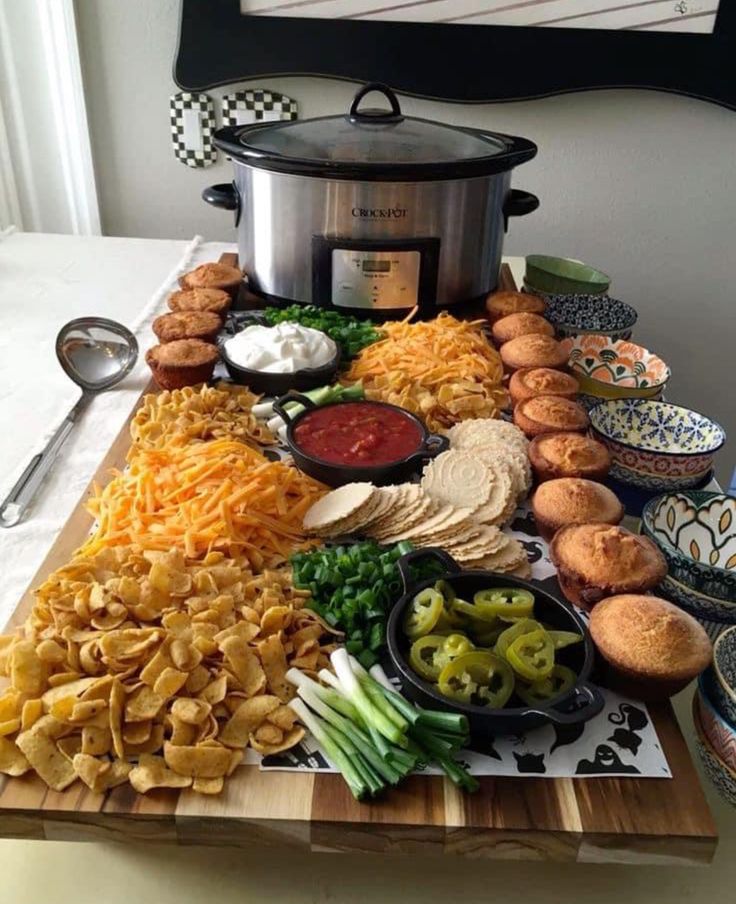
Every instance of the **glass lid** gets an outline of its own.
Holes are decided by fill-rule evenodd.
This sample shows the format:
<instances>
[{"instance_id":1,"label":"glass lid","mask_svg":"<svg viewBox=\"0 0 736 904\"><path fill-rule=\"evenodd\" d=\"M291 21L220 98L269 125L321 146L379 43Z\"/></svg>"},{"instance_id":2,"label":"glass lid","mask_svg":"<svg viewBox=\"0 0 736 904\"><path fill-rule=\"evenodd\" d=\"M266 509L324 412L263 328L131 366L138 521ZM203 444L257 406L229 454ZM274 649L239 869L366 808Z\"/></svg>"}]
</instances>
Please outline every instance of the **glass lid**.
<instances>
[{"instance_id":1,"label":"glass lid","mask_svg":"<svg viewBox=\"0 0 736 904\"><path fill-rule=\"evenodd\" d=\"M215 143L232 156L263 168L312 175L330 175L337 178L451 178L505 171L536 154L536 146L526 140L402 115L398 99L391 89L382 84L372 83L365 86L356 94L348 114L291 122L259 124L222 129L215 135ZM380 91L390 103L390 109L360 108L360 104L367 93Z\"/></svg>"}]
</instances>

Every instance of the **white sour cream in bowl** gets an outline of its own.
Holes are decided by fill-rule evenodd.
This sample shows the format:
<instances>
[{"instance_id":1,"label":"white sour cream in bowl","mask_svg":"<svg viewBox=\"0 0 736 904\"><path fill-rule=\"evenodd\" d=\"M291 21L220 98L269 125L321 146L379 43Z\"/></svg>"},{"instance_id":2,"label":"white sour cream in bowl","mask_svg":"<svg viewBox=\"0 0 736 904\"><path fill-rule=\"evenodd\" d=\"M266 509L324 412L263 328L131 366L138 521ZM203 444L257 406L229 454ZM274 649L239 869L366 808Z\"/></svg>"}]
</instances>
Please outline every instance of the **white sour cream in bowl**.
<instances>
[{"instance_id":1,"label":"white sour cream in bowl","mask_svg":"<svg viewBox=\"0 0 736 904\"><path fill-rule=\"evenodd\" d=\"M283 374L294 373L302 369L319 367L332 361L337 353L336 343L321 331L295 323L285 322L273 326L251 325L224 342L224 350L231 362L240 367L265 373Z\"/></svg>"}]
</instances>

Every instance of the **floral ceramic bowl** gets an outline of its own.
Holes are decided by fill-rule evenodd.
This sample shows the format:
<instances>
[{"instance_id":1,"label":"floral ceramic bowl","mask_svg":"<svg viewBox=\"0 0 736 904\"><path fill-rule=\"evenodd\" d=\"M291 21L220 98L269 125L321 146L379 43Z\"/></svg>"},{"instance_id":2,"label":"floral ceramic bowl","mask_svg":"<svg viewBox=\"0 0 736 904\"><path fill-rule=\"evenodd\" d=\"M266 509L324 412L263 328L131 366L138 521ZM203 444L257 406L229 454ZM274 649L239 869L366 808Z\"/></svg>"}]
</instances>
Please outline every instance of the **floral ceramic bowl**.
<instances>
[{"instance_id":1,"label":"floral ceramic bowl","mask_svg":"<svg viewBox=\"0 0 736 904\"><path fill-rule=\"evenodd\" d=\"M667 559L670 578L708 598L715 598L736 622L736 498L717 492L695 491L689 490L658 496L646 504L642 512L642 531L658 545Z\"/></svg>"},{"instance_id":2,"label":"floral ceramic bowl","mask_svg":"<svg viewBox=\"0 0 736 904\"><path fill-rule=\"evenodd\" d=\"M697 694L700 720L704 734L710 743L714 751L722 762L732 770L736 770L736 729L724 719L717 711L714 705L704 692L701 684L699 683Z\"/></svg>"},{"instance_id":3,"label":"floral ceramic bowl","mask_svg":"<svg viewBox=\"0 0 736 904\"><path fill-rule=\"evenodd\" d=\"M628 341L611 339L604 334L587 334L564 339L562 344L569 354L568 367L579 382L581 394L590 407L602 400L624 398L648 398L659 399L671 374L670 370L663 360L645 348Z\"/></svg>"},{"instance_id":4,"label":"floral ceramic bowl","mask_svg":"<svg viewBox=\"0 0 736 904\"><path fill-rule=\"evenodd\" d=\"M613 341L629 339L638 316L636 311L631 305L607 295L548 295L545 316L554 326L558 338L572 337L587 334L603 335Z\"/></svg>"},{"instance_id":5,"label":"floral ceramic bowl","mask_svg":"<svg viewBox=\"0 0 736 904\"><path fill-rule=\"evenodd\" d=\"M693 700L693 720L696 733L696 746L702 766L707 776L721 796L728 802L736 807L736 772L728 767L720 758L705 734L700 717L697 696Z\"/></svg>"},{"instance_id":6,"label":"floral ceramic bowl","mask_svg":"<svg viewBox=\"0 0 736 904\"><path fill-rule=\"evenodd\" d=\"M656 595L662 596L693 616L704 628L713 643L723 632L736 623L736 604L703 594L688 586L677 581L672 575L668 574L655 590Z\"/></svg>"},{"instance_id":7,"label":"floral ceramic bowl","mask_svg":"<svg viewBox=\"0 0 736 904\"><path fill-rule=\"evenodd\" d=\"M610 475L621 482L653 490L672 491L691 487L701 481L712 468L714 454L725 444L725 433L722 427L705 416L689 409L660 401L636 399L617 399L599 403L590 411L591 431L608 448L613 460Z\"/></svg>"}]
</instances>

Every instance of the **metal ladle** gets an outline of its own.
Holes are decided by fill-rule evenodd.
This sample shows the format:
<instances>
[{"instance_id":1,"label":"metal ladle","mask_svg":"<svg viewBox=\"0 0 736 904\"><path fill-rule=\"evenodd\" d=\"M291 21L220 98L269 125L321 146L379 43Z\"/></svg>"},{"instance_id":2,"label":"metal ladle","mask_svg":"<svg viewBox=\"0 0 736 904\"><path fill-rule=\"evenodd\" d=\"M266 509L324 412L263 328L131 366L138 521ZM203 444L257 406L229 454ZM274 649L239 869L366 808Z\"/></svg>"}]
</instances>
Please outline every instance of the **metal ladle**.
<instances>
[{"instance_id":1,"label":"metal ladle","mask_svg":"<svg viewBox=\"0 0 736 904\"><path fill-rule=\"evenodd\" d=\"M115 386L132 370L138 358L138 345L134 335L123 325L115 321L99 317L85 317L72 320L62 327L56 338L56 352L58 360L65 372L82 390L82 395L49 440L44 450L34 456L0 507L0 526L8 528L16 525L24 518L38 490L51 468L71 430L94 396Z\"/></svg>"}]
</instances>

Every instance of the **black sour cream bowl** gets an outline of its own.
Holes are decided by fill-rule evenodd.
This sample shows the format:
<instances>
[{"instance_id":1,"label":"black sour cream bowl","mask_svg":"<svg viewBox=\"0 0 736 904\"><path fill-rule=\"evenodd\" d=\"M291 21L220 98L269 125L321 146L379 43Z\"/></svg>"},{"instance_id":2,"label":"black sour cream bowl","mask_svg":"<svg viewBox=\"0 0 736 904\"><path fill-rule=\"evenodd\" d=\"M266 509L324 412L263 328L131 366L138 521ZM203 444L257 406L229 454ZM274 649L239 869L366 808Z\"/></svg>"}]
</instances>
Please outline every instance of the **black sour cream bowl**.
<instances>
[{"instance_id":1,"label":"black sour cream bowl","mask_svg":"<svg viewBox=\"0 0 736 904\"><path fill-rule=\"evenodd\" d=\"M311 368L304 368L288 373L275 373L243 367L232 360L226 351L226 343L236 333L225 333L218 338L218 347L220 355L230 377L235 383L249 387L253 392L270 396L279 396L292 390L301 391L308 391L334 382L340 362L340 351L339 346L332 359L323 365Z\"/></svg>"},{"instance_id":2,"label":"black sour cream bowl","mask_svg":"<svg viewBox=\"0 0 736 904\"><path fill-rule=\"evenodd\" d=\"M420 436L416 449L408 455L386 463L362 465L350 465L334 463L310 454L301 447L296 438L295 431L301 420L318 407L322 410L346 404L359 405L361 401L337 402L322 406L317 406L307 397L293 391L279 398L274 404L274 409L287 424L286 443L298 468L315 479L331 487L335 487L354 482L370 482L377 486L383 486L405 482L418 472L425 462L449 447L449 440L442 435L430 433L419 418L402 408L383 402L366 402L369 406L397 412L417 426ZM300 402L305 409L292 418L284 407L290 401Z\"/></svg>"},{"instance_id":3,"label":"black sour cream bowl","mask_svg":"<svg viewBox=\"0 0 736 904\"><path fill-rule=\"evenodd\" d=\"M569 726L584 723L598 714L605 704L601 690L589 681L595 662L595 650L585 621L571 606L532 583L509 575L477 570L462 571L456 561L442 549L428 547L407 552L398 562L405 592L392 609L387 624L387 643L389 656L400 679L404 695L421 707L465 714L468 718L472 739L483 742L497 736L522 733L542 725ZM584 641L557 651L556 660L574 671L578 677L573 687L544 704L530 706L512 697L509 706L497 709L453 702L440 694L431 683L425 681L416 674L409 664L410 642L403 631L404 614L416 594L441 579L447 581L461 598L470 600L477 591L497 587L517 587L531 592L535 597L534 618L557 630L572 631L582 635ZM445 574L420 582L414 582L410 566L414 562L427 558L436 559L445 569Z\"/></svg>"}]
</instances>

